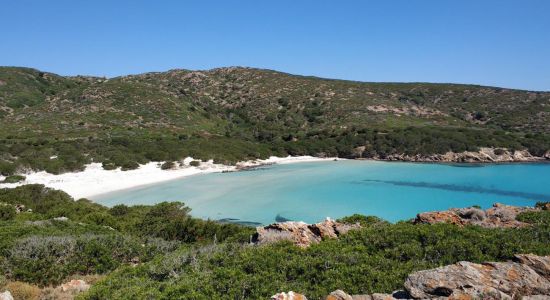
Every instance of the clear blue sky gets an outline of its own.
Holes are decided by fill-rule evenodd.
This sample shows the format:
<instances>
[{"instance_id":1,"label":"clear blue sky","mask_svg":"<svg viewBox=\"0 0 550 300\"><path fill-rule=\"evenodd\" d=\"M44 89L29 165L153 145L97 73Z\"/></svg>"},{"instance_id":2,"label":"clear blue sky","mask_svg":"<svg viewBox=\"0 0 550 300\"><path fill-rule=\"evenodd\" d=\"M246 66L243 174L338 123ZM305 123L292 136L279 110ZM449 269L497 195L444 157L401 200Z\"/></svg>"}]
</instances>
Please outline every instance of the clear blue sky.
<instances>
[{"instance_id":1,"label":"clear blue sky","mask_svg":"<svg viewBox=\"0 0 550 300\"><path fill-rule=\"evenodd\" d=\"M85 74L111 77L119 75L164 70L175 68L198 69L238 65L274 69L290 73L366 81L416 81L470 83L536 90L550 90L550 0L419 0L339 1L311 0L173 1L105 0L101 1L55 0L0 0L0 65L28 66L65 75Z\"/></svg>"}]
</instances>

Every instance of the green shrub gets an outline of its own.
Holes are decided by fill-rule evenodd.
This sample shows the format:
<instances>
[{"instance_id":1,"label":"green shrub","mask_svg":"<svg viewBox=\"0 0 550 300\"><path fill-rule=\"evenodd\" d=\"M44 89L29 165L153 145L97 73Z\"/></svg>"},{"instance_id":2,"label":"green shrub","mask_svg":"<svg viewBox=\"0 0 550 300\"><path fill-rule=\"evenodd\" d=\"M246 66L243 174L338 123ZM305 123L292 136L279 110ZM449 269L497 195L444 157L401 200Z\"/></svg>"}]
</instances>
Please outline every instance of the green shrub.
<instances>
[{"instance_id":1,"label":"green shrub","mask_svg":"<svg viewBox=\"0 0 550 300\"><path fill-rule=\"evenodd\" d=\"M201 162L202 161L196 160L194 160L190 162L190 166L196 167L200 166Z\"/></svg>"},{"instance_id":2,"label":"green shrub","mask_svg":"<svg viewBox=\"0 0 550 300\"><path fill-rule=\"evenodd\" d=\"M102 168L106 170L113 170L117 168L116 164L113 162L108 161L104 161L103 163L102 161Z\"/></svg>"},{"instance_id":3,"label":"green shrub","mask_svg":"<svg viewBox=\"0 0 550 300\"><path fill-rule=\"evenodd\" d=\"M121 170L124 171L137 169L139 168L139 164L135 161L125 161L121 166Z\"/></svg>"},{"instance_id":4,"label":"green shrub","mask_svg":"<svg viewBox=\"0 0 550 300\"><path fill-rule=\"evenodd\" d=\"M505 150L500 148L498 148L494 150L494 154L499 155L503 155L505 152Z\"/></svg>"},{"instance_id":5,"label":"green shrub","mask_svg":"<svg viewBox=\"0 0 550 300\"><path fill-rule=\"evenodd\" d=\"M416 225L406 222L390 224L373 219L372 225L362 229L351 231L337 239L330 239L302 250L286 242L277 244L258 246L230 243L184 247L177 251L155 259L137 268L125 268L113 273L92 288L83 299L121 298L127 293L133 293L136 288L146 294L157 290L160 294L157 298L176 299L183 298L206 299L266 299L277 291L288 290L298 291L313 299L322 299L333 290L342 289L352 294L369 294L375 292L391 292L401 288L406 276L412 272L454 263L463 260L475 262L490 261L504 261L510 259L517 253L534 253L540 255L550 255L550 218L532 227L517 229L487 229L476 226L460 227L450 224ZM364 217L354 216L350 220L364 220ZM137 287L127 282L147 285Z\"/></svg>"},{"instance_id":6,"label":"green shrub","mask_svg":"<svg viewBox=\"0 0 550 300\"><path fill-rule=\"evenodd\" d=\"M11 176L7 176L4 180L3 183L16 183L22 181L23 181L27 178L25 176L19 175L9 175Z\"/></svg>"},{"instance_id":7,"label":"green shrub","mask_svg":"<svg viewBox=\"0 0 550 300\"><path fill-rule=\"evenodd\" d=\"M1 203L0 204L0 220L2 221L6 221L14 219L16 214L16 210L14 206L12 205Z\"/></svg>"},{"instance_id":8,"label":"green shrub","mask_svg":"<svg viewBox=\"0 0 550 300\"><path fill-rule=\"evenodd\" d=\"M0 161L0 175L7 176L14 174L16 170L16 164L8 162L2 161Z\"/></svg>"},{"instance_id":9,"label":"green shrub","mask_svg":"<svg viewBox=\"0 0 550 300\"><path fill-rule=\"evenodd\" d=\"M164 162L161 166L162 171L163 170L167 170L174 169L176 167L176 163L172 161L166 161L168 162Z\"/></svg>"}]
</instances>

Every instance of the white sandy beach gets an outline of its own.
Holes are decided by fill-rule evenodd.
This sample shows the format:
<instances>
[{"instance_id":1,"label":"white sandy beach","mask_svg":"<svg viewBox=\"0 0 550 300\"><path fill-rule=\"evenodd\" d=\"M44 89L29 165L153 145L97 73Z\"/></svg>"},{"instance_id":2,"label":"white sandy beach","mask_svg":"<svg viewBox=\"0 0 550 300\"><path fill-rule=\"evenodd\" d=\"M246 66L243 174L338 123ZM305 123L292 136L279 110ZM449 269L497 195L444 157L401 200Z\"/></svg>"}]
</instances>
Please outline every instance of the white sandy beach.
<instances>
[{"instance_id":1,"label":"white sandy beach","mask_svg":"<svg viewBox=\"0 0 550 300\"><path fill-rule=\"evenodd\" d=\"M92 196L124 189L171 180L192 175L228 171L235 171L243 167L249 167L270 164L282 164L306 162L334 160L336 158L318 158L310 156L286 157L277 157L273 156L268 159L242 162L238 163L234 166L215 164L211 161L201 163L200 167L193 167L188 165L193 159L189 157L183 160L183 166L172 170L163 170L159 167L163 162L151 162L141 166L136 170L122 171L120 169L112 170L103 170L101 163L92 163L86 166L85 171L55 175L44 171L25 174L26 178L23 182L12 184L0 184L0 188L11 188L26 184L42 184L48 187L62 190L66 192L76 199L92 197ZM5 179L0 175L0 181Z\"/></svg>"}]
</instances>

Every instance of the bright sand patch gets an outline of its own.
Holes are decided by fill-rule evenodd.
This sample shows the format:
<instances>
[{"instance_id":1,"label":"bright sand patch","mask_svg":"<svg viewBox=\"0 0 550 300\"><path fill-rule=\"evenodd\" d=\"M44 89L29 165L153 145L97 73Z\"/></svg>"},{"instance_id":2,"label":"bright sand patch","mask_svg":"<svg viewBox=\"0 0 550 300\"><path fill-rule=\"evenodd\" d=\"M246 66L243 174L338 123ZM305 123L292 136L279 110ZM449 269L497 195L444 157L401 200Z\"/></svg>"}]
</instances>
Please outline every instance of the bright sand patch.
<instances>
[{"instance_id":1,"label":"bright sand patch","mask_svg":"<svg viewBox=\"0 0 550 300\"><path fill-rule=\"evenodd\" d=\"M170 170L163 170L160 168L161 162L152 162L142 165L137 169L133 170L123 171L119 169L113 170L103 170L101 163L92 163L86 166L84 171L71 173L67 173L56 175L43 171L24 174L26 177L25 181L13 184L0 184L0 188L11 188L26 184L42 184L48 187L62 190L66 192L76 199L89 197L100 194L171 180L192 175L228 171L235 171L243 167L250 167L268 164L280 164L317 161L326 160L333 160L336 158L318 158L309 156L287 157L275 157L273 156L268 159L242 162L236 164L236 166L230 166L219 164L215 164L211 161L201 163L200 167L193 167L188 165L193 159L189 157L183 160L183 166ZM0 175L0 181L5 179Z\"/></svg>"}]
</instances>

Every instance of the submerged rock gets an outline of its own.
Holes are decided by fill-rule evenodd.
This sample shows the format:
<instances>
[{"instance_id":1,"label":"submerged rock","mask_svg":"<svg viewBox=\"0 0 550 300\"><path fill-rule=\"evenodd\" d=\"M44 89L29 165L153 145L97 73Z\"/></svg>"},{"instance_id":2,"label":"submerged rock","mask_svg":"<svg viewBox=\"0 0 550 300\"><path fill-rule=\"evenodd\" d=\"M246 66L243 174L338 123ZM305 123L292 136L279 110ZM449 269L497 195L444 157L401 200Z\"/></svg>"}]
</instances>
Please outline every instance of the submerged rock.
<instances>
[{"instance_id":1,"label":"submerged rock","mask_svg":"<svg viewBox=\"0 0 550 300\"><path fill-rule=\"evenodd\" d=\"M296 245L302 247L307 247L314 243L318 243L324 238L336 238L340 235L346 233L350 230L361 226L358 224L345 224L337 222L329 218L328 217L325 221L314 224L309 224L302 222L295 222L291 221L287 222L276 223L263 227L257 227L257 232L253 238L253 242L259 244L271 243L281 241L291 241Z\"/></svg>"},{"instance_id":2,"label":"submerged rock","mask_svg":"<svg viewBox=\"0 0 550 300\"><path fill-rule=\"evenodd\" d=\"M536 208L511 206L495 203L492 208L485 210L473 207L467 208L455 208L445 211L427 212L418 214L412 223L419 224L452 223L459 226L470 225L477 225L488 228L516 228L529 226L529 224L517 220L516 216L523 212L540 210Z\"/></svg>"}]
</instances>

